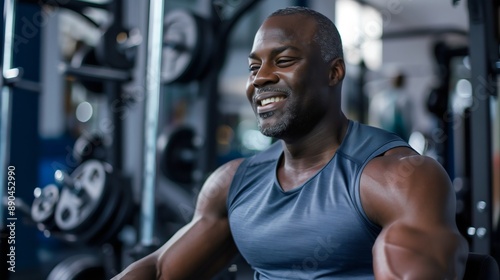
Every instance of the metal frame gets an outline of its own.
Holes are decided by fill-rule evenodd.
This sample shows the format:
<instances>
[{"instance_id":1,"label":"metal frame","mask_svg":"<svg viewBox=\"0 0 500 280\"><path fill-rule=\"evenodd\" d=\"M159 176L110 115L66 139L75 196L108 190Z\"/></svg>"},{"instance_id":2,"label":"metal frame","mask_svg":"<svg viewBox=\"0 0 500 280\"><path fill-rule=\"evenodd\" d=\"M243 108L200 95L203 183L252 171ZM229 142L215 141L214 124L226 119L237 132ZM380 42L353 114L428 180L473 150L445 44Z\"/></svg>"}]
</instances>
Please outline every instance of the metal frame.
<instances>
[{"instance_id":1,"label":"metal frame","mask_svg":"<svg viewBox=\"0 0 500 280\"><path fill-rule=\"evenodd\" d=\"M18 69L12 69L13 65L13 49L15 25L16 0L5 0L4 5L4 41L3 58L2 75L1 102L0 135L0 198L3 202L4 193L6 189L7 179L7 170L10 160L10 134L11 118L12 96L12 86L7 79L12 79L17 78L19 71L14 71ZM0 229L4 228L4 208L3 205L0 209Z\"/></svg>"},{"instance_id":2,"label":"metal frame","mask_svg":"<svg viewBox=\"0 0 500 280\"><path fill-rule=\"evenodd\" d=\"M159 113L161 86L161 63L163 40L163 31L164 13L165 5L163 0L150 0L149 9L148 42L147 44L148 50L146 77L146 114L144 126L145 132L145 137L143 181L141 210L140 245L148 247L154 246L155 198L155 190L157 173L156 154L156 143L158 131Z\"/></svg>"},{"instance_id":3,"label":"metal frame","mask_svg":"<svg viewBox=\"0 0 500 280\"><path fill-rule=\"evenodd\" d=\"M493 10L493 4L491 0L468 1L470 28L469 34L470 42L471 81L473 90L473 103L470 116L471 132L470 150L471 154L471 169L472 225L468 232L472 238L471 251L476 253L491 254L492 242L492 170L491 157L492 153L491 142L490 97L495 78L492 66L493 62L498 59L498 46L495 51L491 48L499 43L492 40L497 37L493 30Z\"/></svg>"}]
</instances>

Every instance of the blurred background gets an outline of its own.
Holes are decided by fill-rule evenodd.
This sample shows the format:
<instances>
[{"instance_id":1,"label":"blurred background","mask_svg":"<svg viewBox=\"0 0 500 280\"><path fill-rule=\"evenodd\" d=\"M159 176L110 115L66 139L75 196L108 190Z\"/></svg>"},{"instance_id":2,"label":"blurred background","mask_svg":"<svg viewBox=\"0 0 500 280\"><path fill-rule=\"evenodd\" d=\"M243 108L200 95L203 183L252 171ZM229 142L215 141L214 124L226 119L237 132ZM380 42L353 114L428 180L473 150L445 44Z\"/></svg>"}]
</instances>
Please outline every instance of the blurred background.
<instances>
[{"instance_id":1,"label":"blurred background","mask_svg":"<svg viewBox=\"0 0 500 280\"><path fill-rule=\"evenodd\" d=\"M216 167L232 159L251 155L268 147L274 141L258 132L254 115L244 93L248 72L247 58L253 42L253 36L263 20L274 10L288 6L306 6L321 12L336 23L343 40L347 73L343 88L343 109L349 118L392 131L407 140L414 149L439 161L452 179L457 197L457 221L460 230L470 243L471 250L500 258L498 226L500 211L500 124L497 80L499 40L499 1L479 1L473 5L466 1L358 0L174 0L156 1L114 0L2 0L0 7L4 16L1 31L2 74L0 150L3 206L0 228L2 232L1 279L108 279L132 261L156 248L191 219L200 185ZM238 257L217 279L253 279L251 268ZM8 273L11 249L8 241L13 231L7 217L15 217L15 273ZM2 182L15 180L15 193Z\"/></svg>"}]
</instances>

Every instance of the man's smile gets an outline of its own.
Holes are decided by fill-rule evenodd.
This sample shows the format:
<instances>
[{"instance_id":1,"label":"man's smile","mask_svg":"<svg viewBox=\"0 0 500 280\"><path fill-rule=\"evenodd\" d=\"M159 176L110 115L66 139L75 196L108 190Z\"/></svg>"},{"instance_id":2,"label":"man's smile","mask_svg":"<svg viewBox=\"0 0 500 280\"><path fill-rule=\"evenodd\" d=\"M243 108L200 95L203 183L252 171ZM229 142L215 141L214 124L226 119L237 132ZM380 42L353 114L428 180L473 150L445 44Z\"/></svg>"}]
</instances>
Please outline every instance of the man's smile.
<instances>
[{"instance_id":1,"label":"man's smile","mask_svg":"<svg viewBox=\"0 0 500 280\"><path fill-rule=\"evenodd\" d=\"M266 106L266 105L271 103L278 102L285 99L285 97L269 97L271 98L267 98L262 100L261 99L260 106Z\"/></svg>"},{"instance_id":2,"label":"man's smile","mask_svg":"<svg viewBox=\"0 0 500 280\"><path fill-rule=\"evenodd\" d=\"M285 102L286 98L285 96L273 96L275 97L270 97L257 101L257 113L264 113L276 110L283 107Z\"/></svg>"},{"instance_id":3,"label":"man's smile","mask_svg":"<svg viewBox=\"0 0 500 280\"><path fill-rule=\"evenodd\" d=\"M284 88L277 88L265 87L257 90L257 94L254 97L254 103L256 107L256 111L258 114L270 112L283 107L286 99L291 93L290 89Z\"/></svg>"}]
</instances>

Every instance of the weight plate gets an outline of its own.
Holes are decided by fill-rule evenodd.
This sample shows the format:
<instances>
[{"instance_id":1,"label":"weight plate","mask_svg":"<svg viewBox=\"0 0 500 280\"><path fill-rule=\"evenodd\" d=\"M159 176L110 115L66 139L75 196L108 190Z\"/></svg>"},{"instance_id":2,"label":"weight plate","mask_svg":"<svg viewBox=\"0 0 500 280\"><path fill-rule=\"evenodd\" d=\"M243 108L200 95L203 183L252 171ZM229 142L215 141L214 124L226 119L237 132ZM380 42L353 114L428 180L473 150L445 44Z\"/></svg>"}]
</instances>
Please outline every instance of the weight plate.
<instances>
[{"instance_id":1,"label":"weight plate","mask_svg":"<svg viewBox=\"0 0 500 280\"><path fill-rule=\"evenodd\" d=\"M187 127L179 127L173 131L167 136L166 143L161 152L160 165L160 169L167 178L174 182L182 184L189 184L193 182L193 171L195 170L198 150L194 142L196 136L194 129Z\"/></svg>"},{"instance_id":2,"label":"weight plate","mask_svg":"<svg viewBox=\"0 0 500 280\"><path fill-rule=\"evenodd\" d=\"M34 222L39 223L46 223L50 222L53 218L56 207L59 200L59 188L55 185L51 184L44 187L41 191L40 195L34 199L31 209L31 216Z\"/></svg>"},{"instance_id":3,"label":"weight plate","mask_svg":"<svg viewBox=\"0 0 500 280\"><path fill-rule=\"evenodd\" d=\"M117 180L115 190L116 193L119 198L118 203L113 214L109 217L108 221L102 229L100 233L88 241L92 244L102 244L116 237L118 233L121 229L126 223L130 217L134 204L132 195L132 191L130 185L121 178L113 178Z\"/></svg>"},{"instance_id":4,"label":"weight plate","mask_svg":"<svg viewBox=\"0 0 500 280\"><path fill-rule=\"evenodd\" d=\"M130 38L130 30L124 28L114 23L108 27L100 39L95 49L96 57L100 64L114 68L126 70L133 69L135 62L135 55L136 51L132 49L127 52L125 49L121 49L120 44L117 40L119 37Z\"/></svg>"},{"instance_id":5,"label":"weight plate","mask_svg":"<svg viewBox=\"0 0 500 280\"><path fill-rule=\"evenodd\" d=\"M112 223L115 218L115 214L119 206L122 195L120 191L120 187L116 183L116 179L114 174L110 174L106 184L105 201L101 209L94 219L92 220L92 224L89 225L84 229L78 233L78 242L86 243L91 245L98 244L102 244L100 236L102 236L108 224Z\"/></svg>"},{"instance_id":6,"label":"weight plate","mask_svg":"<svg viewBox=\"0 0 500 280\"><path fill-rule=\"evenodd\" d=\"M77 167L71 175L75 186L64 186L61 191L60 199L55 212L55 221L57 225L61 230L70 232L79 230L86 227L93 219L94 215L102 203L105 190L107 173L102 162L95 160L88 160Z\"/></svg>"}]
</instances>

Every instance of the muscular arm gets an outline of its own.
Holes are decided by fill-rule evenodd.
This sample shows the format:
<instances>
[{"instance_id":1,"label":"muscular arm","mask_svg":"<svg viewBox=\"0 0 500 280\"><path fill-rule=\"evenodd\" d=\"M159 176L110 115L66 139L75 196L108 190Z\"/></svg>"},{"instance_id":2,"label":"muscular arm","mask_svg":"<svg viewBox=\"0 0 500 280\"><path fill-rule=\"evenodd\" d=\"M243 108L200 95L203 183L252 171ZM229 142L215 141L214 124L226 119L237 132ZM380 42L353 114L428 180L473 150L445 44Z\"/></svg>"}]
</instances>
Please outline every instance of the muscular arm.
<instances>
[{"instance_id":1,"label":"muscular arm","mask_svg":"<svg viewBox=\"0 0 500 280\"><path fill-rule=\"evenodd\" d=\"M406 149L397 149L392 153L375 159L366 166L361 182L361 199L366 212L371 219L384 228L377 239L373 249L374 263L374 270L376 279L462 279L468 251L466 240L460 235L455 223L455 195L449 179L445 171L437 162L430 158L416 155Z\"/></svg>"},{"instance_id":2,"label":"muscular arm","mask_svg":"<svg viewBox=\"0 0 500 280\"><path fill-rule=\"evenodd\" d=\"M174 236L159 249L153 253L133 263L113 279L125 279L129 280L136 279L159 279L163 280L172 279L209 279L221 269L236 255L237 251L230 232L227 215L226 202L228 190L235 172L242 160L235 160L224 165L215 171L206 181L198 197L195 213L192 221L179 230Z\"/></svg>"}]
</instances>

